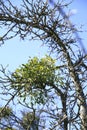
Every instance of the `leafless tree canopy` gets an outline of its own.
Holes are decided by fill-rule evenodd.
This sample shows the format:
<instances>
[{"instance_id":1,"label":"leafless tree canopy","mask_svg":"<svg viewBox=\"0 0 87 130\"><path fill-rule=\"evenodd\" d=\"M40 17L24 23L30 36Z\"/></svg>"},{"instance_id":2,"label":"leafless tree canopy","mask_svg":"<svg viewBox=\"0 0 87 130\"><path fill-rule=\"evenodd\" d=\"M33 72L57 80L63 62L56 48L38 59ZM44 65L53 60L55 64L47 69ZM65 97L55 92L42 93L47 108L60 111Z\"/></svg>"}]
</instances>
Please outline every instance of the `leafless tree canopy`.
<instances>
[{"instance_id":1,"label":"leafless tree canopy","mask_svg":"<svg viewBox=\"0 0 87 130\"><path fill-rule=\"evenodd\" d=\"M18 6L10 0L0 0L0 30L4 32L0 36L0 45L5 44L5 41L13 38L18 36L21 39L26 41L26 38L30 40L42 40L43 44L48 46L52 55L55 52L57 61L56 70L58 70L58 74L61 82L58 82L50 84L45 84L47 88L48 85L50 90L40 90L41 94L46 96L46 101L42 105L38 104L39 108L34 107L33 103L29 104L29 95L26 94L26 98L22 101L23 97L19 98L19 93L21 93L25 90L16 90L11 88L11 84L16 85L13 79L13 73L6 73L6 69L1 66L0 73L1 71L0 82L2 92L1 96L4 95L9 95L9 99L7 101L5 106L1 110L1 126L3 130L9 125L10 130L13 122L16 129L19 130L20 128L26 130L31 130L32 128L37 130L41 129L41 130L46 128L50 130L74 130L72 129L81 130L87 130L87 92L86 94L87 88L87 57L86 53L84 54L78 44L78 38L75 37L73 33L74 32L77 34L76 28L70 26L70 25L59 10L59 9L63 9L70 5L64 1L60 0L55 4L51 7L48 1L38 0L22 0ZM13 113L15 112L11 112L11 115L8 115L9 121L6 120L7 117L2 120L2 114L10 103L11 103L18 99L19 104L26 108L34 114L34 118L30 121L30 113L28 118L26 117L26 113L24 117L20 118ZM32 123L38 124L37 128L32 127ZM26 123L30 122L30 123L26 129ZM39 116L39 121L37 118L37 112ZM24 84L21 81L20 84ZM39 88L36 89L39 91Z\"/></svg>"}]
</instances>

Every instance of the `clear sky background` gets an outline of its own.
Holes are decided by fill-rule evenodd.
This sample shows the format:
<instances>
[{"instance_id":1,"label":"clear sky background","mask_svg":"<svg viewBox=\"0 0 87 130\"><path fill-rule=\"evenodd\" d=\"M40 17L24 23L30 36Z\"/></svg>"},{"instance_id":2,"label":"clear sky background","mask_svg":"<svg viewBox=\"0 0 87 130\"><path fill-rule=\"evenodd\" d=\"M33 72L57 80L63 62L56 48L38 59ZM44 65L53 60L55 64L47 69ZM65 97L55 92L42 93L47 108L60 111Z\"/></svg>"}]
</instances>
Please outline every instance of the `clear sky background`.
<instances>
[{"instance_id":1,"label":"clear sky background","mask_svg":"<svg viewBox=\"0 0 87 130\"><path fill-rule=\"evenodd\" d=\"M32 41L24 40L26 41L19 40L21 39L17 37L11 40L6 41L5 44L0 47L0 64L1 64L5 67L7 65L9 65L8 69L12 71L14 71L17 67L23 63L26 63L30 55L32 57L37 56L41 58L43 56L47 53L49 53L46 51L49 51L47 47L43 46L40 46L43 44L39 41ZM75 14L70 17L72 18L70 18L73 24L74 24L78 27L80 27L81 24L82 26L82 30L85 31L80 34L81 38L83 38L83 42L86 49L87 47L87 0L74 0L72 4L69 7L69 9L73 10L73 11ZM12 0L14 1L16 0ZM66 0L68 1L70 0Z\"/></svg>"}]
</instances>

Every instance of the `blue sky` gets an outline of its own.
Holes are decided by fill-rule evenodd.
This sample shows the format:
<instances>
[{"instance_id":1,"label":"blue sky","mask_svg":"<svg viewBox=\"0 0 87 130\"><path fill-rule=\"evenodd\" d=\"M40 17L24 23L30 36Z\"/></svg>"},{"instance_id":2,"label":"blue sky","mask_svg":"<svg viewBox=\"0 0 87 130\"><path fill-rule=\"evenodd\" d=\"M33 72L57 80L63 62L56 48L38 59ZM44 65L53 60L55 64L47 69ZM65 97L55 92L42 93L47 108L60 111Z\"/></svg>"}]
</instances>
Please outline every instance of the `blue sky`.
<instances>
[{"instance_id":1,"label":"blue sky","mask_svg":"<svg viewBox=\"0 0 87 130\"><path fill-rule=\"evenodd\" d=\"M9 65L8 69L12 71L16 69L17 67L23 63L26 63L30 55L32 57L35 56L41 57L44 56L47 52L48 51L47 47L43 46L40 46L43 44L39 41L32 41L24 40L26 41L21 41L18 37L11 40L5 42L5 44L0 47L0 64L2 64L4 66ZM74 0L71 6L69 6L69 9L76 10L76 14L73 15L69 18L71 19L73 24L76 24L77 27L80 27L81 24L83 26L82 30L85 31L79 35L83 38L83 42L86 49L87 47L87 31L86 33L87 27L87 13L86 15L87 9L87 0Z\"/></svg>"},{"instance_id":2,"label":"blue sky","mask_svg":"<svg viewBox=\"0 0 87 130\"><path fill-rule=\"evenodd\" d=\"M32 57L36 56L41 57L45 55L47 50L46 47L42 46L41 47L42 43L39 41L27 41L29 40L22 41L16 38L8 41L6 41L6 43L2 46L0 48L0 64L5 65L3 66L9 65L8 68L12 70L16 69L16 67L17 67L21 64L27 62L27 61L30 55Z\"/></svg>"},{"instance_id":3,"label":"blue sky","mask_svg":"<svg viewBox=\"0 0 87 130\"><path fill-rule=\"evenodd\" d=\"M87 13L86 15L87 11L87 0L73 0L73 2L70 7L72 8L70 9L74 9L78 11L77 12L76 14L71 16L71 20L73 24L75 24L78 29L79 30L83 30L83 32L79 33L79 34L82 39L84 46L87 52ZM78 28L81 27L83 28Z\"/></svg>"}]
</instances>

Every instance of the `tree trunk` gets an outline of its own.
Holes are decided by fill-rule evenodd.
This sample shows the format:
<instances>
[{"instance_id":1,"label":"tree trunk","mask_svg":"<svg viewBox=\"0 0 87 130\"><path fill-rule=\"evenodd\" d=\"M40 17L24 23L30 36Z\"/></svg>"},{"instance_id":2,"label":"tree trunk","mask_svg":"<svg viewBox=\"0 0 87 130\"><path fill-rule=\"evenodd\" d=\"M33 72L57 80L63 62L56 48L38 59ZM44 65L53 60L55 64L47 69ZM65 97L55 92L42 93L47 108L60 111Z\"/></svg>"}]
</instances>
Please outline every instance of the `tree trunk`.
<instances>
[{"instance_id":1,"label":"tree trunk","mask_svg":"<svg viewBox=\"0 0 87 130\"><path fill-rule=\"evenodd\" d=\"M77 103L79 107L79 113L80 115L79 116L81 120L81 129L83 130L87 130L87 108L86 99L84 94L83 89L81 85L80 80L78 76L78 74L77 74L72 61L70 56L67 50L65 45L64 44L55 32L51 32L55 34L51 36L53 37L51 38L55 39L53 40L56 41L59 46L62 50L65 58L66 58L67 62L67 66L70 73L70 75L74 83L75 88L77 96L77 100L78 102Z\"/></svg>"},{"instance_id":2,"label":"tree trunk","mask_svg":"<svg viewBox=\"0 0 87 130\"><path fill-rule=\"evenodd\" d=\"M81 129L83 130L87 130L87 108L85 95L84 95L82 86L81 85L78 75L76 72L74 66L73 68L73 64L70 57L68 52L66 51L67 52L63 52L65 53L68 65L68 68L72 79L74 83L77 96L77 103L79 107L79 113L80 115L79 116L81 120Z\"/></svg>"},{"instance_id":3,"label":"tree trunk","mask_svg":"<svg viewBox=\"0 0 87 130\"><path fill-rule=\"evenodd\" d=\"M63 114L67 117L64 119L64 130L68 130L68 123L67 110L66 106L67 94L64 93L62 97L61 98L63 108L62 112L63 110Z\"/></svg>"}]
</instances>

